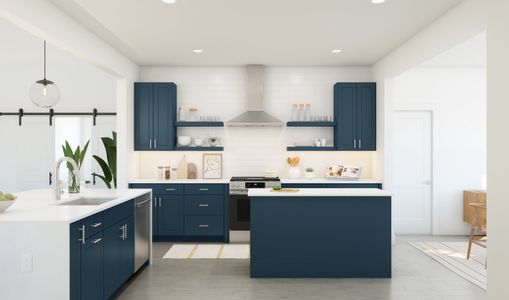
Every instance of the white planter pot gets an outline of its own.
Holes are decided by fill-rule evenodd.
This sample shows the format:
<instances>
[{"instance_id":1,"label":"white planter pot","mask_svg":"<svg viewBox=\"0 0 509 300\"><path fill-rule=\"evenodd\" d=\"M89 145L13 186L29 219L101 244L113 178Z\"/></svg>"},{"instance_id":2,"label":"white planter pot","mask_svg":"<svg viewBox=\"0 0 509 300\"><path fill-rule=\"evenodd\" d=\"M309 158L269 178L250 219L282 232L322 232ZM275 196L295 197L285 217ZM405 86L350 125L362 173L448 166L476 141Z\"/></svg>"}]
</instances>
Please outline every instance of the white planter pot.
<instances>
[{"instance_id":1,"label":"white planter pot","mask_svg":"<svg viewBox=\"0 0 509 300\"><path fill-rule=\"evenodd\" d=\"M289 170L289 175L290 179L299 179L301 176L301 172L299 167L290 167Z\"/></svg>"},{"instance_id":2,"label":"white planter pot","mask_svg":"<svg viewBox=\"0 0 509 300\"><path fill-rule=\"evenodd\" d=\"M305 175L306 179L314 179L315 177L315 173L313 172L305 172Z\"/></svg>"},{"instance_id":3,"label":"white planter pot","mask_svg":"<svg viewBox=\"0 0 509 300\"><path fill-rule=\"evenodd\" d=\"M0 201L0 213L2 213L10 207L15 201L16 200L12 200L10 201Z\"/></svg>"}]
</instances>

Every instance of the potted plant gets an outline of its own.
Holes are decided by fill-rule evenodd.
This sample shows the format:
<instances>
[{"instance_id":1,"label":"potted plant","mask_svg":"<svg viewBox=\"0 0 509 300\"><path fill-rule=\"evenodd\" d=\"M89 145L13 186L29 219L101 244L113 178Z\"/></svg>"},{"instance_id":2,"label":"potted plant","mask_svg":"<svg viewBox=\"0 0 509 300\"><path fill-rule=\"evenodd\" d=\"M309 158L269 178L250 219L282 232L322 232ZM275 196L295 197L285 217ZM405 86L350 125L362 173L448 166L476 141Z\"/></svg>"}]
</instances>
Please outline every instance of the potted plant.
<instances>
[{"instance_id":1,"label":"potted plant","mask_svg":"<svg viewBox=\"0 0 509 300\"><path fill-rule=\"evenodd\" d=\"M315 173L313 168L309 167L308 166L305 170L305 175L306 179L313 179L315 177Z\"/></svg>"},{"instance_id":2,"label":"potted plant","mask_svg":"<svg viewBox=\"0 0 509 300\"><path fill-rule=\"evenodd\" d=\"M76 149L77 150L73 150L68 142L66 140L65 145L62 145L63 152L65 157L68 157L74 160L78 168L77 172L79 172L85 158L86 153L89 145L90 139L81 150L79 145ZM67 163L68 173L69 174L68 187L69 193L80 193L80 183L76 177L74 167L69 163Z\"/></svg>"},{"instance_id":3,"label":"potted plant","mask_svg":"<svg viewBox=\"0 0 509 300\"><path fill-rule=\"evenodd\" d=\"M5 193L0 192L0 213L4 212L8 208L15 202L16 196L13 195L9 193Z\"/></svg>"},{"instance_id":4,"label":"potted plant","mask_svg":"<svg viewBox=\"0 0 509 300\"><path fill-rule=\"evenodd\" d=\"M299 166L300 158L298 157L292 157L294 158L288 157L287 159L287 163L288 163L290 167L289 170L289 177L292 179L297 179L301 177L301 172Z\"/></svg>"},{"instance_id":5,"label":"potted plant","mask_svg":"<svg viewBox=\"0 0 509 300\"><path fill-rule=\"evenodd\" d=\"M112 182L114 188L117 188L117 133L112 131L112 138L106 137L101 138L104 146L107 158L107 162L99 156L95 155L93 156L94 158L100 166L103 172L103 175L100 175L94 172L92 175L94 178L97 177L101 178L107 187L111 189L112 187Z\"/></svg>"},{"instance_id":6,"label":"potted plant","mask_svg":"<svg viewBox=\"0 0 509 300\"><path fill-rule=\"evenodd\" d=\"M208 138L208 142L210 146L214 147L219 145L219 139L218 137L210 136Z\"/></svg>"}]
</instances>

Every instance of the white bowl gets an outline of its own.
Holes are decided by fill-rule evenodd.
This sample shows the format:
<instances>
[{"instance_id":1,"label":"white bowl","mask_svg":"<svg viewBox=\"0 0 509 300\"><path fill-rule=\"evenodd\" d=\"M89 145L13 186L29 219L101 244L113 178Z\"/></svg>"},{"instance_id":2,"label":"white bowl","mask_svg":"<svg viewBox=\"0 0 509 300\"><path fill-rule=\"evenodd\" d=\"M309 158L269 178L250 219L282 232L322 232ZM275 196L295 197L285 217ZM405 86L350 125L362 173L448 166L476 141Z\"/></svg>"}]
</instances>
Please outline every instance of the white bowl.
<instances>
[{"instance_id":1,"label":"white bowl","mask_svg":"<svg viewBox=\"0 0 509 300\"><path fill-rule=\"evenodd\" d=\"M10 207L15 201L16 200L11 200L9 201L0 201L0 213L2 213Z\"/></svg>"},{"instance_id":2,"label":"white bowl","mask_svg":"<svg viewBox=\"0 0 509 300\"><path fill-rule=\"evenodd\" d=\"M203 139L197 138L194 139L194 144L197 146L202 146L203 144Z\"/></svg>"},{"instance_id":3,"label":"white bowl","mask_svg":"<svg viewBox=\"0 0 509 300\"><path fill-rule=\"evenodd\" d=\"M178 136L178 144L181 146L189 146L191 143L191 137L185 136Z\"/></svg>"},{"instance_id":4,"label":"white bowl","mask_svg":"<svg viewBox=\"0 0 509 300\"><path fill-rule=\"evenodd\" d=\"M264 171L264 177L270 178L274 178L277 177L277 172L274 170L266 170L268 171Z\"/></svg>"}]
</instances>

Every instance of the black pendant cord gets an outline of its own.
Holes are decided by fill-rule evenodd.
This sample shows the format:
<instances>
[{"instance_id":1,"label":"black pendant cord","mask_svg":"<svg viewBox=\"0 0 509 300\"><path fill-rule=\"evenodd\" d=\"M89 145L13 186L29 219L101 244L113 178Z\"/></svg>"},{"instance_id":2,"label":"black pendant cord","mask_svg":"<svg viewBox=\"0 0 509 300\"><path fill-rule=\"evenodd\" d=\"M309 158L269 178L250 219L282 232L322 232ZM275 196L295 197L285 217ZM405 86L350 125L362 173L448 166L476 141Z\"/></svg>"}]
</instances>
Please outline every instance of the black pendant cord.
<instances>
[{"instance_id":1,"label":"black pendant cord","mask_svg":"<svg viewBox=\"0 0 509 300\"><path fill-rule=\"evenodd\" d=\"M96 126L96 118L99 116L116 116L118 113L110 112L98 112L98 110L94 108L91 112L54 112L53 108L46 112L26 112L22 109L19 109L18 112L0 112L0 116L18 116L18 120L19 126L22 126L22 118L28 116L49 116L49 125L52 126L53 124L53 116L91 116L93 120L93 125Z\"/></svg>"},{"instance_id":2,"label":"black pendant cord","mask_svg":"<svg viewBox=\"0 0 509 300\"><path fill-rule=\"evenodd\" d=\"M46 82L46 40L44 40L44 44L43 48L44 47L43 51L44 55L43 62L44 78L44 82Z\"/></svg>"}]
</instances>

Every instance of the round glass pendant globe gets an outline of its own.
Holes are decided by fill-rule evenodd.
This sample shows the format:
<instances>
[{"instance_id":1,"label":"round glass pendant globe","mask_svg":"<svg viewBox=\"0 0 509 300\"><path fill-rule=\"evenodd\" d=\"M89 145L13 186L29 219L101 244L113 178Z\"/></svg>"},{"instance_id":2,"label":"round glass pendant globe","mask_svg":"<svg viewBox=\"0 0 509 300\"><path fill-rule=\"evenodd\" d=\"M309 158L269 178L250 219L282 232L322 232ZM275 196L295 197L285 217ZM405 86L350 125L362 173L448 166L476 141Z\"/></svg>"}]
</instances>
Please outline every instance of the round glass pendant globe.
<instances>
[{"instance_id":1,"label":"round glass pendant globe","mask_svg":"<svg viewBox=\"0 0 509 300\"><path fill-rule=\"evenodd\" d=\"M57 104L60 98L60 92L57 86L52 82L48 80L40 80L33 84L30 90L30 98L33 103L38 106L42 108L50 108Z\"/></svg>"}]
</instances>

